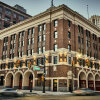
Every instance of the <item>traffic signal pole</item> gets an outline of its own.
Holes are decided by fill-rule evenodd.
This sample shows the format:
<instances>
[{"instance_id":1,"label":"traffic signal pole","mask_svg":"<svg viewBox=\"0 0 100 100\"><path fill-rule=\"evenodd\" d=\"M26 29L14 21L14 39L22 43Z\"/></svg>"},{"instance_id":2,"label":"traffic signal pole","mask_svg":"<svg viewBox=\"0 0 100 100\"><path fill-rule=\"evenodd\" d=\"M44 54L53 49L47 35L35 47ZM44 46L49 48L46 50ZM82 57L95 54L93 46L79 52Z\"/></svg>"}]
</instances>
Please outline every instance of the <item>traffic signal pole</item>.
<instances>
[{"instance_id":1,"label":"traffic signal pole","mask_svg":"<svg viewBox=\"0 0 100 100\"><path fill-rule=\"evenodd\" d=\"M45 93L45 60L46 60L44 55L44 68L43 79L43 93Z\"/></svg>"}]
</instances>

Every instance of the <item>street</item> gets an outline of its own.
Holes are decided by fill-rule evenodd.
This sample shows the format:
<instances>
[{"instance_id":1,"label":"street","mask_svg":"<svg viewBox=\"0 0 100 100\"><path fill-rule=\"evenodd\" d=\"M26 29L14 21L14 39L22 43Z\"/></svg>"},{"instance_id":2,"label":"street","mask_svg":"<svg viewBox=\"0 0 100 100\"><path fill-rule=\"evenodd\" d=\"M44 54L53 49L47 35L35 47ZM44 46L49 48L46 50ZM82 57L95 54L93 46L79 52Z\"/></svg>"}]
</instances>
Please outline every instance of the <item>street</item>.
<instances>
[{"instance_id":1,"label":"street","mask_svg":"<svg viewBox=\"0 0 100 100\"><path fill-rule=\"evenodd\" d=\"M0 100L74 100L72 99L77 100L100 100L100 96L34 96L30 97L26 97L16 98L12 98L8 97L10 98L4 97L1 98L0 96Z\"/></svg>"}]
</instances>

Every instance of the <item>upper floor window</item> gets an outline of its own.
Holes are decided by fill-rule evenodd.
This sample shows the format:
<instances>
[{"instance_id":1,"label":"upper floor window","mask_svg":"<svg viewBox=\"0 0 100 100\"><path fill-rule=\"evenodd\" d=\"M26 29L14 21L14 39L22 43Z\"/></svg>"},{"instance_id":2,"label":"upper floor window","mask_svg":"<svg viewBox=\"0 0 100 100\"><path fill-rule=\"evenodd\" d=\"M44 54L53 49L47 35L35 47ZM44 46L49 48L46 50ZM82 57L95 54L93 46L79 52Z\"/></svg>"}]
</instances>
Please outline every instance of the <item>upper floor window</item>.
<instances>
[{"instance_id":1,"label":"upper floor window","mask_svg":"<svg viewBox=\"0 0 100 100\"><path fill-rule=\"evenodd\" d=\"M32 34L31 33L31 29L28 29L28 35Z\"/></svg>"},{"instance_id":2,"label":"upper floor window","mask_svg":"<svg viewBox=\"0 0 100 100\"><path fill-rule=\"evenodd\" d=\"M2 14L0 12L0 20L2 18Z\"/></svg>"},{"instance_id":3,"label":"upper floor window","mask_svg":"<svg viewBox=\"0 0 100 100\"><path fill-rule=\"evenodd\" d=\"M71 57L68 57L68 64L71 64Z\"/></svg>"},{"instance_id":4,"label":"upper floor window","mask_svg":"<svg viewBox=\"0 0 100 100\"><path fill-rule=\"evenodd\" d=\"M54 27L57 27L58 25L58 20L54 20Z\"/></svg>"},{"instance_id":5,"label":"upper floor window","mask_svg":"<svg viewBox=\"0 0 100 100\"><path fill-rule=\"evenodd\" d=\"M42 26L40 24L38 27L38 31L41 32L42 30Z\"/></svg>"},{"instance_id":6,"label":"upper floor window","mask_svg":"<svg viewBox=\"0 0 100 100\"><path fill-rule=\"evenodd\" d=\"M83 27L81 27L81 32L83 35Z\"/></svg>"},{"instance_id":7,"label":"upper floor window","mask_svg":"<svg viewBox=\"0 0 100 100\"><path fill-rule=\"evenodd\" d=\"M43 24L43 30L46 30L46 24Z\"/></svg>"},{"instance_id":8,"label":"upper floor window","mask_svg":"<svg viewBox=\"0 0 100 100\"><path fill-rule=\"evenodd\" d=\"M18 19L22 21L23 19L24 21L24 16L20 16L20 14L18 18L20 18Z\"/></svg>"},{"instance_id":9,"label":"upper floor window","mask_svg":"<svg viewBox=\"0 0 100 100\"><path fill-rule=\"evenodd\" d=\"M68 44L68 51L71 51L71 46L72 45Z\"/></svg>"},{"instance_id":10,"label":"upper floor window","mask_svg":"<svg viewBox=\"0 0 100 100\"><path fill-rule=\"evenodd\" d=\"M38 38L38 42L41 42L41 35L39 35Z\"/></svg>"},{"instance_id":11,"label":"upper floor window","mask_svg":"<svg viewBox=\"0 0 100 100\"><path fill-rule=\"evenodd\" d=\"M45 33L42 37L42 40L45 41Z\"/></svg>"},{"instance_id":12,"label":"upper floor window","mask_svg":"<svg viewBox=\"0 0 100 100\"><path fill-rule=\"evenodd\" d=\"M58 47L57 44L54 44L54 51L57 51Z\"/></svg>"},{"instance_id":13,"label":"upper floor window","mask_svg":"<svg viewBox=\"0 0 100 100\"><path fill-rule=\"evenodd\" d=\"M71 22L72 21L68 20L68 27L71 27Z\"/></svg>"},{"instance_id":14,"label":"upper floor window","mask_svg":"<svg viewBox=\"0 0 100 100\"><path fill-rule=\"evenodd\" d=\"M0 5L0 11L1 13L3 9Z\"/></svg>"},{"instance_id":15,"label":"upper floor window","mask_svg":"<svg viewBox=\"0 0 100 100\"><path fill-rule=\"evenodd\" d=\"M41 48L39 46L38 48L38 54L42 53L41 52Z\"/></svg>"},{"instance_id":16,"label":"upper floor window","mask_svg":"<svg viewBox=\"0 0 100 100\"><path fill-rule=\"evenodd\" d=\"M25 31L22 31L22 35L24 38L25 34Z\"/></svg>"},{"instance_id":17,"label":"upper floor window","mask_svg":"<svg viewBox=\"0 0 100 100\"><path fill-rule=\"evenodd\" d=\"M12 19L9 17L5 16L5 21L10 21Z\"/></svg>"},{"instance_id":18,"label":"upper floor window","mask_svg":"<svg viewBox=\"0 0 100 100\"><path fill-rule=\"evenodd\" d=\"M42 53L46 52L45 51L45 47L42 47Z\"/></svg>"},{"instance_id":19,"label":"upper floor window","mask_svg":"<svg viewBox=\"0 0 100 100\"><path fill-rule=\"evenodd\" d=\"M11 15L11 11L7 9L6 8L5 14L7 15Z\"/></svg>"},{"instance_id":20,"label":"upper floor window","mask_svg":"<svg viewBox=\"0 0 100 100\"><path fill-rule=\"evenodd\" d=\"M17 17L16 13L14 13L13 16L15 19Z\"/></svg>"},{"instance_id":21,"label":"upper floor window","mask_svg":"<svg viewBox=\"0 0 100 100\"><path fill-rule=\"evenodd\" d=\"M58 36L58 34L56 30L54 33L54 38L57 38Z\"/></svg>"},{"instance_id":22,"label":"upper floor window","mask_svg":"<svg viewBox=\"0 0 100 100\"><path fill-rule=\"evenodd\" d=\"M32 29L32 33L34 36L35 31L34 26Z\"/></svg>"},{"instance_id":23,"label":"upper floor window","mask_svg":"<svg viewBox=\"0 0 100 100\"><path fill-rule=\"evenodd\" d=\"M68 31L68 39L71 39L71 32Z\"/></svg>"},{"instance_id":24,"label":"upper floor window","mask_svg":"<svg viewBox=\"0 0 100 100\"><path fill-rule=\"evenodd\" d=\"M53 61L54 64L57 64L57 56L54 56Z\"/></svg>"}]
</instances>

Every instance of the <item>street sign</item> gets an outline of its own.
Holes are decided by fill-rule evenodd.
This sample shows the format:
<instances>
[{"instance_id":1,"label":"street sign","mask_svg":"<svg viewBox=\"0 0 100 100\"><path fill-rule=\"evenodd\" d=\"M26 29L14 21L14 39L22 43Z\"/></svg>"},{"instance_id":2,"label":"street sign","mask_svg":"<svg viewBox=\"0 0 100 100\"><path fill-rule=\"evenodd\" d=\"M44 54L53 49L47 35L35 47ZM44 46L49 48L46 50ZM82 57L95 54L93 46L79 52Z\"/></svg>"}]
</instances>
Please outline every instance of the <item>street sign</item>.
<instances>
[{"instance_id":1,"label":"street sign","mask_svg":"<svg viewBox=\"0 0 100 100\"><path fill-rule=\"evenodd\" d=\"M38 67L33 67L34 70L40 70L40 68Z\"/></svg>"},{"instance_id":2,"label":"street sign","mask_svg":"<svg viewBox=\"0 0 100 100\"><path fill-rule=\"evenodd\" d=\"M44 69L40 69L40 71L44 71Z\"/></svg>"}]
</instances>

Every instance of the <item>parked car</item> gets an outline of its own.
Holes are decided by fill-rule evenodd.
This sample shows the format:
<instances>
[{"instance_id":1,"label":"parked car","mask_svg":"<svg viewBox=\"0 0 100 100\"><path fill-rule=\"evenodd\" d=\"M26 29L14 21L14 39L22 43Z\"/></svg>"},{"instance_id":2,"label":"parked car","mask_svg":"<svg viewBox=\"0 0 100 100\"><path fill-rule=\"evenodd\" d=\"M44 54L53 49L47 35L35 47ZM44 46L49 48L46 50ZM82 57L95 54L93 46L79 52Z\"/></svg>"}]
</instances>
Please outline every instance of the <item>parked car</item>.
<instances>
[{"instance_id":1,"label":"parked car","mask_svg":"<svg viewBox=\"0 0 100 100\"><path fill-rule=\"evenodd\" d=\"M94 90L93 90L86 88L82 88L74 91L72 92L76 95L94 95L95 94Z\"/></svg>"},{"instance_id":2,"label":"parked car","mask_svg":"<svg viewBox=\"0 0 100 100\"><path fill-rule=\"evenodd\" d=\"M23 93L22 92L12 88L7 88L0 90L0 95L3 96L23 96Z\"/></svg>"}]
</instances>

